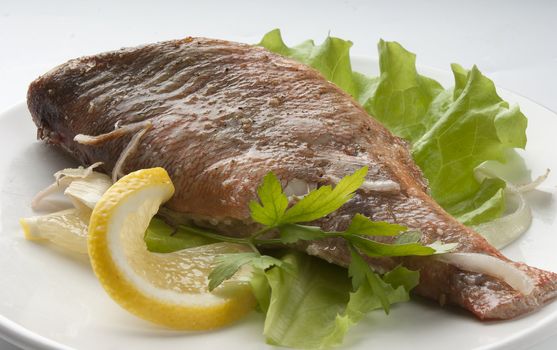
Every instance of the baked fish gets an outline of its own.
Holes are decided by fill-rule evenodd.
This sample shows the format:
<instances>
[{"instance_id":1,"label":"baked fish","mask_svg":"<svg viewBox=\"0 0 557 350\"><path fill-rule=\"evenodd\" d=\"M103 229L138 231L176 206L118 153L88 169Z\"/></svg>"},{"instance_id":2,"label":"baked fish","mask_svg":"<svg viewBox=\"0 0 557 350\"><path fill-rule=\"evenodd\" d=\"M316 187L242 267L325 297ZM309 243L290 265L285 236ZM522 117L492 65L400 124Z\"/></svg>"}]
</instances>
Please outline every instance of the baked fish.
<instances>
[{"instance_id":1,"label":"baked fish","mask_svg":"<svg viewBox=\"0 0 557 350\"><path fill-rule=\"evenodd\" d=\"M477 233L461 224L442 209L428 194L428 184L412 159L406 143L373 119L348 95L311 68L258 47L225 41L202 38L187 38L120 50L72 60L53 69L33 82L28 90L28 106L38 130L38 138L64 149L84 165L103 161L105 171L117 177L141 168L165 167L176 186L176 194L166 205L167 210L199 225L212 227L226 234L247 233L255 225L250 221L248 202L256 197L256 188L266 173L272 170L281 180L288 195L301 195L318 186L336 183L339 179L363 166L370 167L365 183L352 199L337 212L316 222L326 230L343 230L355 213L361 213L373 219L400 224L422 231L421 243L428 244L437 241L458 244L458 252L480 253L521 273L530 285L527 293L510 286L509 280L492 274L466 271L462 266L433 257L416 257L369 259L369 264L382 272L402 263L409 269L420 269L420 283L414 292L440 302L458 304L481 319L509 319L536 309L557 295L557 275L506 258ZM303 243L299 248L333 263L345 266L349 265L350 255L344 241L330 239Z\"/></svg>"}]
</instances>

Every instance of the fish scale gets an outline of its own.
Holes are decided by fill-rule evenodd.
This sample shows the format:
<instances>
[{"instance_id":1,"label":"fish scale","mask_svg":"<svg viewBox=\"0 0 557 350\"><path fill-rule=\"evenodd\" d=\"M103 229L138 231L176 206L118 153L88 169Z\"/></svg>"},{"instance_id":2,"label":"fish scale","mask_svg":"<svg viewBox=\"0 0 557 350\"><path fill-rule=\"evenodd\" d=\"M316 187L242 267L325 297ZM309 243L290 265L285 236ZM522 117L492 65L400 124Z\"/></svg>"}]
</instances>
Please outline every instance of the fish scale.
<instances>
[{"instance_id":1,"label":"fish scale","mask_svg":"<svg viewBox=\"0 0 557 350\"><path fill-rule=\"evenodd\" d=\"M124 134L96 145L80 144L73 140L76 135L103 135L127 124L148 121L151 126L125 159L121 171L125 174L139 169L162 166L169 172L176 188L176 194L166 205L170 211L204 224L226 223L215 228L226 234L238 234L253 226L249 215L248 202L256 198L256 188L266 173L273 171L285 185L290 181L315 185L331 184L364 165L370 168L366 180L371 184L395 184L395 186L368 186L371 190L360 189L353 198L337 212L314 223L328 230L342 230L354 214L361 213L373 219L397 223L422 231L421 243L428 244L438 240L447 243L458 243L457 251L487 254L517 267L526 273L536 286L531 293L525 296L501 280L482 274L465 271L431 257L369 258L367 262L380 271L386 271L401 263L409 268L420 270L420 281L416 293L438 301L454 303L470 311L480 319L509 319L534 310L557 296L557 274L508 260L477 233L461 224L442 209L428 194L427 182L413 161L405 141L395 136L370 116L347 94L309 67L254 46L205 38L189 38L130 48L72 60L55 68L33 82L28 91L28 107L38 128L38 137L68 152L84 165L102 161L106 172L111 172L133 134ZM346 243L338 238L299 243L297 247L331 262L344 266L349 264L350 256Z\"/></svg>"}]
</instances>

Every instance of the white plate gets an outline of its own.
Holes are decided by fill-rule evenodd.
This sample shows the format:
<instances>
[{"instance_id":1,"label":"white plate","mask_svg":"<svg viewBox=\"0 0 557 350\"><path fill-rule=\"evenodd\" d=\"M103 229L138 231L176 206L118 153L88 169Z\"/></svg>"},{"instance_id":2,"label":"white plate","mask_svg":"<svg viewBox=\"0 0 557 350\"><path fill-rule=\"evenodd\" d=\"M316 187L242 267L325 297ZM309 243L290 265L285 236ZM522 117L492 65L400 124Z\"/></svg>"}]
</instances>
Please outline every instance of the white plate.
<instances>
[{"instance_id":1,"label":"white plate","mask_svg":"<svg viewBox=\"0 0 557 350\"><path fill-rule=\"evenodd\" d=\"M257 349L266 348L262 334L262 317L255 313L232 327L208 333L192 333L176 332L158 328L136 318L120 308L105 293L95 278L87 262L46 246L24 240L17 218L32 215L29 203L34 194L52 181L52 174L58 169L73 164L69 158L35 140L36 130L24 103L0 114L0 336L26 348L45 349L72 347L83 349L207 349L226 348ZM430 303L416 301L396 306L388 317L381 312L374 313L352 331L345 343L346 347L357 349L382 348L395 349L522 349L557 333L557 302L548 305L538 312L516 320L501 322L479 322L467 313L453 310L444 310ZM517 242L505 249L504 253L512 259L524 261L536 267L557 271L556 246L556 177L552 176L536 191L528 196L534 210L534 221L530 230ZM553 147L557 122L557 114L519 95L503 90L500 94L510 102L519 104L529 119L528 138L528 150L522 153L534 175L541 174L547 168L557 169L557 153ZM354 69L368 73L376 73L377 61L361 58L354 61ZM428 69L421 73L438 78L446 87L452 83L449 73Z\"/></svg>"}]
</instances>

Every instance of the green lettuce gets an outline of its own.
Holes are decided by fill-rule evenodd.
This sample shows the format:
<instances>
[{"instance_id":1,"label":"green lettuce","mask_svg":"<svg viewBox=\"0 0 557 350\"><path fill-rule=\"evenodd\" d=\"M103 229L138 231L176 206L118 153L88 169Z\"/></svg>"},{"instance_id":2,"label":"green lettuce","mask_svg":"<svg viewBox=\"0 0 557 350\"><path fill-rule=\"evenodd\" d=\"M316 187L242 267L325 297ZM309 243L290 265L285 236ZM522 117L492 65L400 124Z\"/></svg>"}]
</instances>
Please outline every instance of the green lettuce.
<instances>
[{"instance_id":1,"label":"green lettuce","mask_svg":"<svg viewBox=\"0 0 557 350\"><path fill-rule=\"evenodd\" d=\"M149 251L159 253L170 253L176 251L195 247L218 242L218 240L207 238L191 232L189 232L187 226L182 226L174 228L165 223L162 219L155 217L151 221L145 233L144 240Z\"/></svg>"},{"instance_id":2,"label":"green lettuce","mask_svg":"<svg viewBox=\"0 0 557 350\"><path fill-rule=\"evenodd\" d=\"M296 348L313 349L329 348L341 344L348 330L359 321L370 311L383 308L383 304L370 284L363 283L356 291L352 292L352 283L345 269L304 254L291 252L282 257L283 262L291 266L289 270L273 268L264 272L260 270L256 271L251 283L260 309L266 313L264 334L269 344ZM418 273L399 267L376 281L387 299L387 303L392 304L409 300L409 291L418 283Z\"/></svg>"},{"instance_id":3,"label":"green lettuce","mask_svg":"<svg viewBox=\"0 0 557 350\"><path fill-rule=\"evenodd\" d=\"M259 45L279 54L293 58L318 70L329 80L353 96L367 111L395 134L409 141L413 157L429 182L433 198L448 211L464 223L471 225L492 220L500 216L505 209L504 182L496 181L478 182L474 175L475 168L487 161L505 162L509 150L525 147L527 119L516 106L511 107L497 95L494 84L475 67L468 71L456 64L451 65L456 86L446 89L434 80L419 74L416 68L416 56L395 42L380 41L378 45L380 73L379 77L367 77L352 70L349 52L352 42L328 36L320 46L309 40L289 48L283 41L279 30L273 30L264 36Z\"/></svg>"}]
</instances>

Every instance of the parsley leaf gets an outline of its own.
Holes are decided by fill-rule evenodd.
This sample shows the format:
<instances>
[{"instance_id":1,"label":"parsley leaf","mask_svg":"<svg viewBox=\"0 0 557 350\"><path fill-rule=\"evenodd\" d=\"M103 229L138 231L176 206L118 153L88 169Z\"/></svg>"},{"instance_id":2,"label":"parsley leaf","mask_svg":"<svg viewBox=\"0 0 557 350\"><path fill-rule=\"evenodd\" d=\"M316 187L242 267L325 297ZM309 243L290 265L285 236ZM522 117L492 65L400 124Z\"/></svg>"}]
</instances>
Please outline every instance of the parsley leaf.
<instances>
[{"instance_id":1,"label":"parsley leaf","mask_svg":"<svg viewBox=\"0 0 557 350\"><path fill-rule=\"evenodd\" d=\"M345 232L346 233L365 235L374 236L393 236L398 234L402 231L406 230L406 227L400 225L383 222L376 222L361 214L356 214L353 218L349 227Z\"/></svg>"},{"instance_id":2,"label":"parsley leaf","mask_svg":"<svg viewBox=\"0 0 557 350\"><path fill-rule=\"evenodd\" d=\"M288 200L282 189L280 182L274 173L270 172L264 177L262 184L257 189L258 196L261 204L256 201L250 201L249 206L252 219L257 222L267 226L276 226L281 220L285 212L288 205Z\"/></svg>"},{"instance_id":3,"label":"parsley leaf","mask_svg":"<svg viewBox=\"0 0 557 350\"><path fill-rule=\"evenodd\" d=\"M323 186L309 193L292 207L288 209L280 221L282 224L291 223L308 222L316 220L325 216L337 210L352 197L354 193L363 183L368 170L368 167L364 167L347 176L340 180L334 188L330 186Z\"/></svg>"},{"instance_id":4,"label":"parsley leaf","mask_svg":"<svg viewBox=\"0 0 557 350\"><path fill-rule=\"evenodd\" d=\"M437 250L433 247L425 246L418 243L396 244L388 244L375 241L356 235L345 235L344 237L350 242L358 248L361 252L370 257L384 257L407 256L411 255L418 256L426 256L435 254Z\"/></svg>"},{"instance_id":5,"label":"parsley leaf","mask_svg":"<svg viewBox=\"0 0 557 350\"><path fill-rule=\"evenodd\" d=\"M383 284L381 280L371 269L354 247L353 245L350 245L351 257L351 262L349 266L349 276L351 276L354 290L358 290L369 287L370 293L377 297L386 313L388 313L390 308L390 304Z\"/></svg>"},{"instance_id":6,"label":"parsley leaf","mask_svg":"<svg viewBox=\"0 0 557 350\"><path fill-rule=\"evenodd\" d=\"M401 286L408 292L418 285L419 281L419 272L417 271L410 270L400 265L399 266L386 273L383 277L383 280L388 283L394 288L398 288Z\"/></svg>"},{"instance_id":7,"label":"parsley leaf","mask_svg":"<svg viewBox=\"0 0 557 350\"><path fill-rule=\"evenodd\" d=\"M211 272L208 277L209 281L208 287L210 292L216 288L226 280L230 279L242 266L249 264L258 269L265 270L273 266L279 266L284 265L282 261L273 257L264 255L254 252L249 252L245 253L239 253L225 254L221 255L216 258L217 265Z\"/></svg>"},{"instance_id":8,"label":"parsley leaf","mask_svg":"<svg viewBox=\"0 0 557 350\"><path fill-rule=\"evenodd\" d=\"M414 230L410 230L400 234L395 240L394 244L397 244L418 243L422 235L420 231Z\"/></svg>"},{"instance_id":9,"label":"parsley leaf","mask_svg":"<svg viewBox=\"0 0 557 350\"><path fill-rule=\"evenodd\" d=\"M286 224L279 227L280 236L281 242L286 244L290 243L294 243L300 240L315 240L325 238L327 237L327 233L323 231L317 226L309 226L293 224Z\"/></svg>"},{"instance_id":10,"label":"parsley leaf","mask_svg":"<svg viewBox=\"0 0 557 350\"><path fill-rule=\"evenodd\" d=\"M317 226L302 225L297 223L316 220L335 211L348 201L363 182L368 169L364 167L340 180L335 187L325 186L311 192L288 210L288 200L277 177L271 171L266 175L257 190L259 201L253 201L249 204L253 220L263 225L260 230L246 237L227 237L203 228L189 227L181 227L186 232L202 236L203 240L192 240L184 242L185 246L217 240L245 244L253 248L254 252L223 255L217 258L217 264L209 276L209 290L211 291L230 278L243 266L247 264L264 271L272 266L282 266L281 261L273 257L261 255L255 246L266 244L291 244L301 240L309 241L327 238L345 239L353 251L352 263L349 271L354 283L354 291L366 284L377 298L388 313L388 302L382 290L382 282L369 268L359 254L364 254L369 257L390 257L414 255L423 256L446 252L454 248L454 245L435 242L427 247L419 243L420 232L407 232L394 239L394 244L384 243L371 240L369 236L394 236L406 229L404 226L382 222L375 222L360 213L353 217L349 226L345 232L325 231ZM279 238L264 235L268 233L272 235L274 230L279 232Z\"/></svg>"},{"instance_id":11,"label":"parsley leaf","mask_svg":"<svg viewBox=\"0 0 557 350\"><path fill-rule=\"evenodd\" d=\"M259 255L254 252L249 252L247 253L224 254L216 258L217 265L211 272L208 277L209 279L209 284L208 286L210 292L220 285L223 281L228 279L232 277L241 267L251 261L251 259L255 258Z\"/></svg>"},{"instance_id":12,"label":"parsley leaf","mask_svg":"<svg viewBox=\"0 0 557 350\"><path fill-rule=\"evenodd\" d=\"M369 269L369 266L360 255L353 245L350 245L351 261L348 268L348 273L351 278L352 282L353 289L356 290L364 283L366 279L366 275Z\"/></svg>"},{"instance_id":13,"label":"parsley leaf","mask_svg":"<svg viewBox=\"0 0 557 350\"><path fill-rule=\"evenodd\" d=\"M450 252L455 250L458 245L458 243L444 243L440 241L436 241L432 243L427 246L430 247L434 249L435 250L435 254L442 254Z\"/></svg>"},{"instance_id":14,"label":"parsley leaf","mask_svg":"<svg viewBox=\"0 0 557 350\"><path fill-rule=\"evenodd\" d=\"M323 348L327 348L340 344L348 330L364 318L368 312L382 307L381 301L368 283L364 283L355 291L350 293L349 300L343 313L336 316L333 329L329 331L328 335L322 341ZM390 305L409 300L409 291L416 286L419 278L419 272L410 270L399 266L394 269L381 278L377 277L381 286L384 291Z\"/></svg>"}]
</instances>

